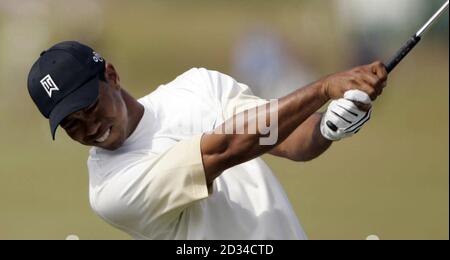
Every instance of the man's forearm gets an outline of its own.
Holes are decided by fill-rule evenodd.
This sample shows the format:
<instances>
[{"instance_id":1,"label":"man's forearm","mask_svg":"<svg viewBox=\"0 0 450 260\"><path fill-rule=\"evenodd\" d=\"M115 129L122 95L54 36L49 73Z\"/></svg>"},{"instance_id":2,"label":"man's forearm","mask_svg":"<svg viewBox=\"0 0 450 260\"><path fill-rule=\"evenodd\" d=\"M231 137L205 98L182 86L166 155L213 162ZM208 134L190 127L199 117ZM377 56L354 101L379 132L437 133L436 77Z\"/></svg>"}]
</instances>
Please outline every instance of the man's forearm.
<instances>
[{"instance_id":1,"label":"man's forearm","mask_svg":"<svg viewBox=\"0 0 450 260\"><path fill-rule=\"evenodd\" d=\"M320 122L322 117L322 113L315 113L294 130L295 131L280 144L270 151L270 154L296 161L306 161L311 160L317 157L327 150L333 142L323 137L320 131Z\"/></svg>"},{"instance_id":2,"label":"man's forearm","mask_svg":"<svg viewBox=\"0 0 450 260\"><path fill-rule=\"evenodd\" d=\"M278 122L277 126L278 136L276 143L269 145L261 144L260 141L265 135L258 132L255 134L248 134L247 126L256 123L251 120L256 120L262 116L266 116L266 122L269 122L270 112L270 107L265 111L266 115L260 115L258 110L256 118L252 119L246 116L247 119L244 124L245 134L232 135L228 135L228 141L227 143L229 147L235 147L236 149L230 149L230 158L233 158L233 164L238 164L250 160L270 151L276 146L280 144L294 132L299 126L328 101L328 99L322 92L322 82L319 81L308 86L298 90L278 100L278 111L276 111L278 116ZM310 133L305 132L304 134L316 135L315 131L310 131ZM239 115L234 116L239 118Z\"/></svg>"}]
</instances>

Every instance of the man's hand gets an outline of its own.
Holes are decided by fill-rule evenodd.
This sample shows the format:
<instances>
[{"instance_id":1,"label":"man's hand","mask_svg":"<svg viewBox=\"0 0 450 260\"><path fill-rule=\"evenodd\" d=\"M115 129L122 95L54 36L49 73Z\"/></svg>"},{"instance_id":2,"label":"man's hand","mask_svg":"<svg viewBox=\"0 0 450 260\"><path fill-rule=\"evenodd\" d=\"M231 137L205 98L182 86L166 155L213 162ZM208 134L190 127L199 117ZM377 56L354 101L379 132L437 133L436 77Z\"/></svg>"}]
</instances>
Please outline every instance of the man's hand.
<instances>
[{"instance_id":1,"label":"man's hand","mask_svg":"<svg viewBox=\"0 0 450 260\"><path fill-rule=\"evenodd\" d=\"M360 90L368 94L371 100L375 100L382 93L383 89L386 85L387 76L388 74L383 63L378 61L371 64L357 67L345 72L337 73L327 77L323 82L323 89L324 95L330 99L338 99L344 97L344 93L350 90L355 89Z\"/></svg>"},{"instance_id":2,"label":"man's hand","mask_svg":"<svg viewBox=\"0 0 450 260\"><path fill-rule=\"evenodd\" d=\"M331 99L336 99L331 102L321 121L320 129L323 136L329 140L336 141L350 136L358 132L363 125L370 119L371 109L371 100L375 100L382 92L384 87L386 86L387 74L384 64L378 61L371 64L358 67L351 70L331 75L324 80L324 93Z\"/></svg>"},{"instance_id":3,"label":"man's hand","mask_svg":"<svg viewBox=\"0 0 450 260\"><path fill-rule=\"evenodd\" d=\"M369 97L366 93L359 90L350 90L345 93L343 98L335 100L330 103L326 112L323 116L320 124L320 128L322 136L331 141L337 141L344 138L349 137L358 132L366 122L370 119L371 111L371 101ZM355 103L356 101L370 108L366 111L359 108Z\"/></svg>"}]
</instances>

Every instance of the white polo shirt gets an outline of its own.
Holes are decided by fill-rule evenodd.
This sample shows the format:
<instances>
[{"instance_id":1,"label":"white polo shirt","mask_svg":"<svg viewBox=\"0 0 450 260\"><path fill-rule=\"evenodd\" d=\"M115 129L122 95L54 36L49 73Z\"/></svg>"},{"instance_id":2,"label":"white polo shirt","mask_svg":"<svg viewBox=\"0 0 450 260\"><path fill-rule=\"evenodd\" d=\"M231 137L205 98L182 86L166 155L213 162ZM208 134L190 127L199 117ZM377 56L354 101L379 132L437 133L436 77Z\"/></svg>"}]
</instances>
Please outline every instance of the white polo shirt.
<instances>
[{"instance_id":1,"label":"white polo shirt","mask_svg":"<svg viewBox=\"0 0 450 260\"><path fill-rule=\"evenodd\" d=\"M211 131L233 115L233 108L238 112L263 104L267 101L254 96L246 85L236 82L233 78L215 71L193 68L138 101L145 107L144 115L133 133L118 150L110 151L95 147L91 149L88 164L90 180L90 202L94 211L107 222L129 234L136 239L307 239L283 189L269 168L262 159L258 158L228 169L214 181L212 192L208 193L200 148L200 140L203 133Z\"/></svg>"}]
</instances>

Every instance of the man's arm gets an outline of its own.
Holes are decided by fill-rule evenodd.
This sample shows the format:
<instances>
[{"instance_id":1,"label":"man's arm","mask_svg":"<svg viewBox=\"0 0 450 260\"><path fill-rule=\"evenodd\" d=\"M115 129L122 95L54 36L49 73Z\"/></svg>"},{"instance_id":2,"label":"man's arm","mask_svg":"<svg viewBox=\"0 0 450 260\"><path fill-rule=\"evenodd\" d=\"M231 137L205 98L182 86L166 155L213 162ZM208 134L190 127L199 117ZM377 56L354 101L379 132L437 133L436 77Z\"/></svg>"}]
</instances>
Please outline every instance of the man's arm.
<instances>
[{"instance_id":1,"label":"man's arm","mask_svg":"<svg viewBox=\"0 0 450 260\"><path fill-rule=\"evenodd\" d=\"M259 109L255 118L249 117L247 111L242 112L245 116L244 124L245 134L225 134L219 133L205 134L202 138L201 146L202 158L207 181L208 185L211 185L214 179L218 177L224 170L255 158L270 151L275 147L283 142L295 130L330 99L337 99L342 97L346 91L353 89L358 89L366 92L374 101L381 92L387 78L387 73L384 66L380 61L372 64L358 67L348 71L332 75L294 92L278 100L278 110L274 112L278 113L278 137L277 142L271 145L260 145L260 139L266 135L258 132L255 134L249 133L248 126L254 124L258 117L262 116L266 118L266 122L270 122L269 118L271 113L270 108L262 115ZM235 120L239 114L228 120Z\"/></svg>"},{"instance_id":2,"label":"man's arm","mask_svg":"<svg viewBox=\"0 0 450 260\"><path fill-rule=\"evenodd\" d=\"M270 151L269 153L276 156L286 158L295 161L308 161L317 157L327 150L331 146L332 142L322 136L320 129L320 125L323 113L314 113L299 126L281 143Z\"/></svg>"}]
</instances>

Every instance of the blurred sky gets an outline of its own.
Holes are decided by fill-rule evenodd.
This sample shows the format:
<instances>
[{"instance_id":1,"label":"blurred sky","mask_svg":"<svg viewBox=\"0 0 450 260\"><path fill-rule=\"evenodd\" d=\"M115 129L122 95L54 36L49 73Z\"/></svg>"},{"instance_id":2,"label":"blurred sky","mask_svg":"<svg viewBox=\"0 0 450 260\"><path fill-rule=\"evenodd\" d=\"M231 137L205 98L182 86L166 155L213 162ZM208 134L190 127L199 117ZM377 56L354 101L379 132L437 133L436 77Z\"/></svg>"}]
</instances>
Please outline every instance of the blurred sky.
<instances>
[{"instance_id":1,"label":"blurred sky","mask_svg":"<svg viewBox=\"0 0 450 260\"><path fill-rule=\"evenodd\" d=\"M51 141L48 122L42 118L29 97L26 88L28 70L41 51L62 40L77 40L90 45L116 66L124 86L136 97L143 96L192 67L204 67L224 72L249 85L256 94L266 97L279 97L320 77L375 59L386 60L412 35L443 2L439 0L307 0L301 1L199 0L171 1L67 0L0 0L0 145L0 239L64 239L67 235L76 234L82 239L124 239L128 237L108 226L92 213L89 207L86 162L88 149L72 143L62 131L57 132L57 142ZM268 156L263 157L278 175L310 239L362 239L375 233L383 239L448 239L448 53L448 15L447 13L390 77L389 88L376 103L373 118L366 128L353 138L336 144L322 157L311 162L299 164Z\"/></svg>"}]
</instances>

